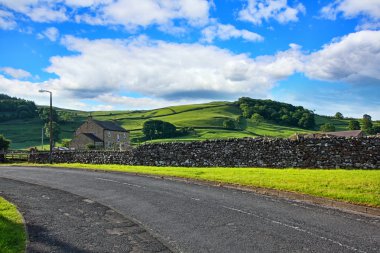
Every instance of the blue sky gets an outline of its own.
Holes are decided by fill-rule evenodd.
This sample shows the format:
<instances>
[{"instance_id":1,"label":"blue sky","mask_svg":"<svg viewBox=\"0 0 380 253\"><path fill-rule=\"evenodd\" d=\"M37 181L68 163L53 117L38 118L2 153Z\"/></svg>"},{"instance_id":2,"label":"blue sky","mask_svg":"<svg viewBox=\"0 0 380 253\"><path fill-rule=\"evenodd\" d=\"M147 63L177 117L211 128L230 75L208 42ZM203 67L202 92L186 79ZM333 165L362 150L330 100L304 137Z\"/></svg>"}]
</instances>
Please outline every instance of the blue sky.
<instances>
[{"instance_id":1,"label":"blue sky","mask_svg":"<svg viewBox=\"0 0 380 253\"><path fill-rule=\"evenodd\" d=\"M66 108L85 110L125 110L154 108L180 104L197 103L219 100L233 101L242 96L276 100L304 106L319 114L332 115L339 111L346 116L360 117L364 114L370 114L375 120L380 118L380 0L334 0L330 1L272 0L72 0L0 0L0 92L31 100L41 105L49 103L46 94L37 93L40 88L54 91L54 105Z\"/></svg>"}]
</instances>

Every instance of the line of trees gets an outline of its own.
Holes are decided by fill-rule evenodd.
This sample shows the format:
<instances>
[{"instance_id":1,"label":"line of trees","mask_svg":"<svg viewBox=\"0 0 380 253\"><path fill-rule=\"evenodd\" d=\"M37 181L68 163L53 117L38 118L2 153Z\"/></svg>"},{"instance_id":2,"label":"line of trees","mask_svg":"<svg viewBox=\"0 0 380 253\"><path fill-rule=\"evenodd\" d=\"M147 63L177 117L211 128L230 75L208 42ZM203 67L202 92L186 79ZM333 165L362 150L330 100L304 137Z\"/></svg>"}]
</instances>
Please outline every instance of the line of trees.
<instances>
[{"instance_id":1,"label":"line of trees","mask_svg":"<svg viewBox=\"0 0 380 253\"><path fill-rule=\"evenodd\" d=\"M380 133L380 126L375 126L372 121L372 117L368 114L364 114L362 118L362 124L360 124L360 121L355 119L351 119L349 122L348 127L349 130L361 130L370 135ZM330 123L325 123L327 124L322 125L320 129L321 131L326 132L330 132L335 131L335 126ZM332 117L339 120L344 119L344 118L343 114L339 112L338 112Z\"/></svg>"},{"instance_id":2,"label":"line of trees","mask_svg":"<svg viewBox=\"0 0 380 253\"><path fill-rule=\"evenodd\" d=\"M0 94L0 122L17 119L33 118L37 116L37 108L34 102L9 96L4 94Z\"/></svg>"},{"instance_id":3,"label":"line of trees","mask_svg":"<svg viewBox=\"0 0 380 253\"><path fill-rule=\"evenodd\" d=\"M255 119L260 118L271 121L278 124L293 126L299 127L307 129L315 129L315 122L314 113L311 111L306 109L301 106L294 106L290 104L269 100L262 100L254 99L246 97L242 97L235 103L239 106L242 112L242 116L246 118L250 118L254 117Z\"/></svg>"}]
</instances>

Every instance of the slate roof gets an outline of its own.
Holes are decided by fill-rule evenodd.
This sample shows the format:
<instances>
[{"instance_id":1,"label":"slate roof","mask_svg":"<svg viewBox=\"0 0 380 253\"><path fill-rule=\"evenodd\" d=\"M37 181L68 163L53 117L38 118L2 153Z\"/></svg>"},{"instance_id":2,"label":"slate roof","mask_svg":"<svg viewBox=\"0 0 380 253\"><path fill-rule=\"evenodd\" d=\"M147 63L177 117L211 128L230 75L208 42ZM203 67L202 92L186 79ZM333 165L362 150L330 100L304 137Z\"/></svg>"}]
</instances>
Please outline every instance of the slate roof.
<instances>
[{"instance_id":1,"label":"slate roof","mask_svg":"<svg viewBox=\"0 0 380 253\"><path fill-rule=\"evenodd\" d=\"M112 131L127 132L129 132L128 131L115 123L110 121L102 121L94 120L92 119L94 123L95 123L104 129Z\"/></svg>"},{"instance_id":2,"label":"slate roof","mask_svg":"<svg viewBox=\"0 0 380 253\"><path fill-rule=\"evenodd\" d=\"M361 137L359 136L363 135L363 131L361 130L353 130L349 131L345 131L331 132L326 132L325 134L327 135L341 137Z\"/></svg>"},{"instance_id":3,"label":"slate roof","mask_svg":"<svg viewBox=\"0 0 380 253\"><path fill-rule=\"evenodd\" d=\"M80 133L91 139L92 141L97 142L103 142L101 139L90 133Z\"/></svg>"},{"instance_id":4,"label":"slate roof","mask_svg":"<svg viewBox=\"0 0 380 253\"><path fill-rule=\"evenodd\" d=\"M328 137L343 137L347 138L354 137L358 137L365 136L364 132L361 130L352 130L351 131L347 131L327 132L323 132L307 134L297 134L297 133L289 137L289 139L296 140L299 138L309 138L314 139Z\"/></svg>"}]
</instances>

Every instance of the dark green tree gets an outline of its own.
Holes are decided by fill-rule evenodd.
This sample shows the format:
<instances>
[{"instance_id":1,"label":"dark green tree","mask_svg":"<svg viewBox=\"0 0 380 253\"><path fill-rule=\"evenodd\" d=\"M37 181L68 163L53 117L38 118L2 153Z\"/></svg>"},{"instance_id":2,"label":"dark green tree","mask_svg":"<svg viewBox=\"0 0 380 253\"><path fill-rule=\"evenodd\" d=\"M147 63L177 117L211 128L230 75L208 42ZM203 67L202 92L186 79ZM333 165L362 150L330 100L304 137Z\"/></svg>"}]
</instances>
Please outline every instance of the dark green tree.
<instances>
[{"instance_id":1,"label":"dark green tree","mask_svg":"<svg viewBox=\"0 0 380 253\"><path fill-rule=\"evenodd\" d=\"M373 126L372 129L372 134L376 134L380 133L380 126Z\"/></svg>"},{"instance_id":2,"label":"dark green tree","mask_svg":"<svg viewBox=\"0 0 380 253\"><path fill-rule=\"evenodd\" d=\"M11 141L7 139L2 135L0 135L0 151L7 150L8 150L8 149L10 145Z\"/></svg>"},{"instance_id":3,"label":"dark green tree","mask_svg":"<svg viewBox=\"0 0 380 253\"><path fill-rule=\"evenodd\" d=\"M248 125L247 122L246 118L242 116L238 116L237 120L236 121L239 128L239 129L244 130L246 129Z\"/></svg>"},{"instance_id":4,"label":"dark green tree","mask_svg":"<svg viewBox=\"0 0 380 253\"><path fill-rule=\"evenodd\" d=\"M348 128L350 129L348 130L360 130L360 125L359 121L355 120L350 120Z\"/></svg>"},{"instance_id":5,"label":"dark green tree","mask_svg":"<svg viewBox=\"0 0 380 253\"><path fill-rule=\"evenodd\" d=\"M300 106L293 106L293 105L270 100L264 100L254 99L246 97L242 97L234 104L238 105L242 112L242 115L246 118L250 118L256 113L262 116L266 120L274 122L278 124L282 124L287 125L296 126L309 129L314 129L315 125L314 113Z\"/></svg>"},{"instance_id":6,"label":"dark green tree","mask_svg":"<svg viewBox=\"0 0 380 253\"><path fill-rule=\"evenodd\" d=\"M362 124L363 122L362 126L362 130L370 134L372 131L372 129L373 125L372 120L370 115L365 114L363 115Z\"/></svg>"},{"instance_id":7,"label":"dark green tree","mask_svg":"<svg viewBox=\"0 0 380 253\"><path fill-rule=\"evenodd\" d=\"M9 96L4 94L0 94L0 121L3 121L15 119L20 119L33 118L37 116L37 108L34 102Z\"/></svg>"},{"instance_id":8,"label":"dark green tree","mask_svg":"<svg viewBox=\"0 0 380 253\"><path fill-rule=\"evenodd\" d=\"M334 117L337 119L343 119L344 118L342 113L338 112L337 112Z\"/></svg>"},{"instance_id":9,"label":"dark green tree","mask_svg":"<svg viewBox=\"0 0 380 253\"><path fill-rule=\"evenodd\" d=\"M166 137L173 137L177 134L176 127L176 126L168 122L163 121L159 120L149 120L144 122L142 131L146 139L151 139Z\"/></svg>"},{"instance_id":10,"label":"dark green tree","mask_svg":"<svg viewBox=\"0 0 380 253\"><path fill-rule=\"evenodd\" d=\"M336 130L335 126L329 123L327 123L323 125L320 127L320 130L323 132L334 132Z\"/></svg>"},{"instance_id":11,"label":"dark green tree","mask_svg":"<svg viewBox=\"0 0 380 253\"><path fill-rule=\"evenodd\" d=\"M236 121L232 119L225 119L223 122L223 127L227 129L235 129L236 127Z\"/></svg>"},{"instance_id":12,"label":"dark green tree","mask_svg":"<svg viewBox=\"0 0 380 253\"><path fill-rule=\"evenodd\" d=\"M41 120L45 123L49 122L50 120L50 108L48 107L44 107L39 110L39 116ZM56 110L53 107L52 114L53 122L59 122L59 116Z\"/></svg>"}]
</instances>

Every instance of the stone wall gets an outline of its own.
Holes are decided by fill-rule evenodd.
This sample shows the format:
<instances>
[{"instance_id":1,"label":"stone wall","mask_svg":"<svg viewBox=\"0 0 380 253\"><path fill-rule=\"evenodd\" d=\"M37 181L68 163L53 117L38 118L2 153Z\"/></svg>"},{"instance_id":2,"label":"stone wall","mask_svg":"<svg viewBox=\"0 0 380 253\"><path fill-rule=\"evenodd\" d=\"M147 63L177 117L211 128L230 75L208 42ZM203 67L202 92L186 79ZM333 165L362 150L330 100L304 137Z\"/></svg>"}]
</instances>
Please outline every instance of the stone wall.
<instances>
[{"instance_id":1,"label":"stone wall","mask_svg":"<svg viewBox=\"0 0 380 253\"><path fill-rule=\"evenodd\" d=\"M295 140L284 139L254 138L221 140L181 143L162 143L142 145L128 151L119 152L111 151L99 151L57 152L52 156L56 163L72 162L102 164L121 164L136 165L169 166L210 167L216 166L223 167L266 167L285 168L289 167L310 168L343 168L380 169L380 138L330 138ZM35 154L30 157L30 162L46 162L49 154Z\"/></svg>"}]
</instances>

